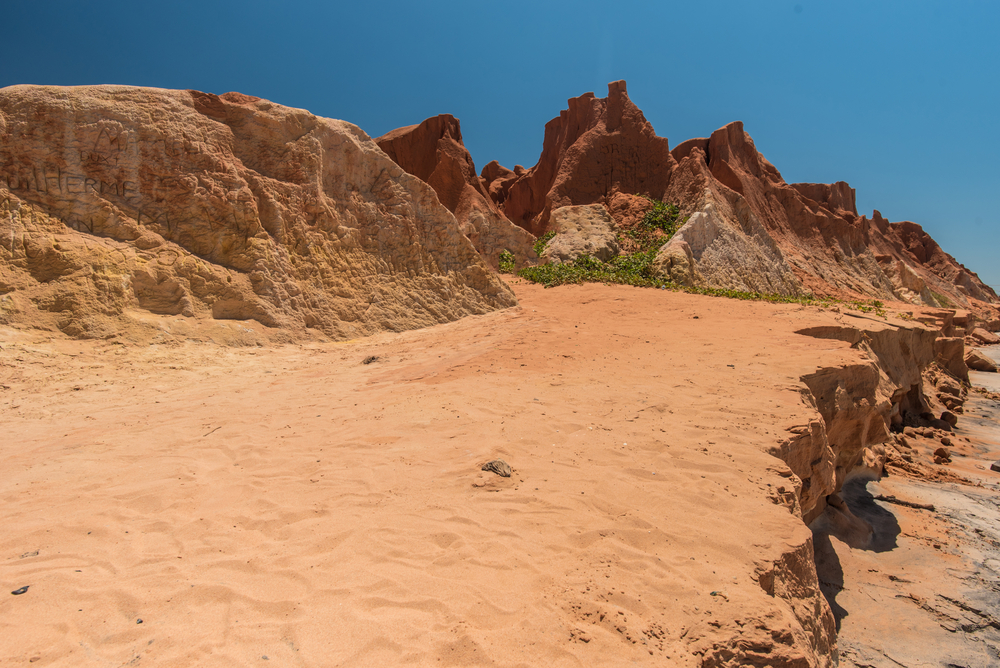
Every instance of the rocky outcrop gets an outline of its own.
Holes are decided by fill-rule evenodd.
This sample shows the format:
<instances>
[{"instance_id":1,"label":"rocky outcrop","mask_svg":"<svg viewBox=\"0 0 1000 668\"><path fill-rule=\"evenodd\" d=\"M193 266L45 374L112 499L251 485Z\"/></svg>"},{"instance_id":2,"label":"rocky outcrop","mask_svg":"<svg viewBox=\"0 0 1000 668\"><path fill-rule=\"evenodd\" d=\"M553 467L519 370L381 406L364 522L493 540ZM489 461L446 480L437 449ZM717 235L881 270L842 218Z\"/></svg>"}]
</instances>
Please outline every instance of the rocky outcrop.
<instances>
[{"instance_id":1,"label":"rocky outcrop","mask_svg":"<svg viewBox=\"0 0 1000 668\"><path fill-rule=\"evenodd\" d=\"M661 275L687 285L776 293L901 301L920 306L958 307L988 310L1000 300L978 277L945 253L915 223L888 223L877 210L870 219L857 213L855 191L847 184L786 183L777 169L761 155L740 122L731 123L706 138L689 139L668 152L667 139L657 136L641 112L629 99L623 82L613 82L605 100L590 93L569 100L568 108L547 124L541 156L534 168L509 170L493 162L480 175L487 193L508 219L537 235L551 229L551 211L567 205L605 204L617 224L634 219L623 197L643 195L676 203L689 218L670 245L664 247L656 265Z\"/></svg>"},{"instance_id":2,"label":"rocky outcrop","mask_svg":"<svg viewBox=\"0 0 1000 668\"><path fill-rule=\"evenodd\" d=\"M853 298L864 297L936 306L967 302L968 295L986 302L997 299L977 279L959 271L954 260L935 255L936 265L925 267L917 255L905 252L894 229L876 213L872 221L856 213L855 193L846 183L824 184L786 184L775 167L761 156L740 123L733 123L713 133L710 138L686 141L673 151L677 162L666 197L686 210L698 212L713 207L719 220L711 227L726 231L706 246L702 255L692 246L698 269L706 286L747 289L743 275L749 273L770 292L793 294L807 292L818 295ZM688 225L704 225L702 218L693 216ZM960 286L970 282L982 287L974 291ZM952 295L946 304L933 295ZM762 250L768 261L759 261ZM738 271L741 266L753 271Z\"/></svg>"},{"instance_id":3,"label":"rocky outcrop","mask_svg":"<svg viewBox=\"0 0 1000 668\"><path fill-rule=\"evenodd\" d=\"M1000 337L993 333L981 327L976 327L971 330L970 336L979 343L985 345L991 345L1000 344Z\"/></svg>"},{"instance_id":4,"label":"rocky outcrop","mask_svg":"<svg viewBox=\"0 0 1000 668\"><path fill-rule=\"evenodd\" d=\"M968 304L968 298L995 303L998 295L989 287L982 283L978 276L959 263L950 255L944 252L936 242L916 223L905 221L897 223L890 223L886 226L880 224L879 227L887 227L886 234L887 240L894 250L930 275L930 284L939 288L946 298L952 296L958 304ZM881 219L880 213L875 212L875 220ZM939 306L952 306L947 303L940 303ZM958 295L953 295L957 289Z\"/></svg>"},{"instance_id":5,"label":"rocky outcrop","mask_svg":"<svg viewBox=\"0 0 1000 668\"><path fill-rule=\"evenodd\" d=\"M512 178L506 171L497 185L498 167L482 173L490 192L501 193L497 200L506 216L537 236L550 229L549 220L551 212L558 207L599 203L616 191L662 198L673 166L667 138L658 137L642 113L628 97L624 80L609 84L608 98L600 99L589 93L569 100L568 108L546 125L541 156L535 166Z\"/></svg>"},{"instance_id":6,"label":"rocky outcrop","mask_svg":"<svg viewBox=\"0 0 1000 668\"><path fill-rule=\"evenodd\" d=\"M486 189L485 180L477 176L472 158L463 144L459 121L452 116L446 114L430 118L417 125L396 129L375 140L379 147L402 168L425 182L433 188L442 204L455 215L463 232L487 261L496 269L500 253L507 250L513 253L519 266L538 261L532 249L534 237L523 229L513 224L502 214Z\"/></svg>"},{"instance_id":7,"label":"rocky outcrop","mask_svg":"<svg viewBox=\"0 0 1000 668\"><path fill-rule=\"evenodd\" d=\"M612 224L612 218L602 205L563 206L553 211L551 217L551 228L556 234L546 246L542 257L556 263L570 262L584 255L589 255L603 261L610 260L617 255L619 250Z\"/></svg>"},{"instance_id":8,"label":"rocky outcrop","mask_svg":"<svg viewBox=\"0 0 1000 668\"><path fill-rule=\"evenodd\" d=\"M705 202L661 250L654 262L654 266L664 277L675 277L681 256L684 279L678 282L684 285L713 287L783 295L793 295L801 293L801 285L779 249L752 211L745 207L734 210L726 200L716 200L707 192Z\"/></svg>"},{"instance_id":9,"label":"rocky outcrop","mask_svg":"<svg viewBox=\"0 0 1000 668\"><path fill-rule=\"evenodd\" d=\"M784 460L801 481L799 500L804 521L811 523L820 518L832 503L834 515L845 515L837 495L847 481L854 477L879 478L896 444L896 436L907 427L927 427L950 430L951 426L935 416L943 409L959 409L964 398L961 381L941 366L942 351L953 346L941 346L940 341L958 341L957 357L962 360L962 340L940 337L939 327L899 321L881 323L871 320L853 324L810 328L799 332L807 336L842 341L857 351L856 362L836 367L824 368L803 377L805 402L816 409L816 420L789 429L790 434L772 453ZM844 525L855 523L849 516L830 521Z\"/></svg>"},{"instance_id":10,"label":"rocky outcrop","mask_svg":"<svg viewBox=\"0 0 1000 668\"><path fill-rule=\"evenodd\" d=\"M731 614L696 622L685 636L689 650L698 658L698 665L704 668L741 668L747 666L764 666L788 668L825 668L836 665L836 623L830 607L821 592L815 566L812 534L803 526L788 541L777 558L757 565L753 575L764 594L771 598L763 604L758 601L726 601Z\"/></svg>"},{"instance_id":11,"label":"rocky outcrop","mask_svg":"<svg viewBox=\"0 0 1000 668\"><path fill-rule=\"evenodd\" d=\"M310 328L339 339L424 326L514 305L514 296L486 267L434 190L396 165L356 126L235 93L218 96L197 92L106 86L68 88L15 86L0 90L0 321L61 330L75 337L101 337L164 329L163 315L202 322L245 321L240 331L296 337Z\"/></svg>"},{"instance_id":12,"label":"rocky outcrop","mask_svg":"<svg viewBox=\"0 0 1000 668\"><path fill-rule=\"evenodd\" d=\"M970 369L986 372L998 372L997 365L988 357L977 350L973 350L968 351L965 357L965 362Z\"/></svg>"}]
</instances>

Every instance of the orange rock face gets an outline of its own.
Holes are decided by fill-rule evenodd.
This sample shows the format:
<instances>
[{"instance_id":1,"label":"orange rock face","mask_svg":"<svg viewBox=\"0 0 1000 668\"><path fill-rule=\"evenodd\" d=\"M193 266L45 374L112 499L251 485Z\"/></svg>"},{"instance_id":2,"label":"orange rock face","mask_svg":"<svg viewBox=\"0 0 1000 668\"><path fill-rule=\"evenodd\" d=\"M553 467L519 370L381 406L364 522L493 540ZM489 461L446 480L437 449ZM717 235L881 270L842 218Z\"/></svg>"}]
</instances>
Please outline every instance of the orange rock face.
<instances>
[{"instance_id":1,"label":"orange rock face","mask_svg":"<svg viewBox=\"0 0 1000 668\"><path fill-rule=\"evenodd\" d=\"M475 166L470 154L463 144L459 121L450 115L440 115L428 119L418 125L396 129L376 139L378 146L402 168L425 182L433 188L442 204L456 216L463 232L487 261L496 268L500 252L507 250L513 253L519 264L536 259L532 247L534 237L505 218L489 194L485 181L476 175Z\"/></svg>"},{"instance_id":2,"label":"orange rock face","mask_svg":"<svg viewBox=\"0 0 1000 668\"><path fill-rule=\"evenodd\" d=\"M996 294L912 223L888 223L876 211L871 219L857 214L854 190L845 182L830 184L786 183L777 169L759 152L740 122L731 123L706 138L689 139L668 152L668 140L659 137L627 95L624 82L613 82L606 100L589 93L569 100L568 109L547 124L541 157L535 167L510 171L493 162L481 173L486 189L498 208L512 221L537 235L548 230L551 211L562 206L604 204L617 224L628 228L642 217L642 195L678 204L689 221L663 250L664 258L658 265L673 280L692 285L792 295L810 293L821 296L905 301L917 305L974 307L999 301Z\"/></svg>"},{"instance_id":3,"label":"orange rock face","mask_svg":"<svg viewBox=\"0 0 1000 668\"><path fill-rule=\"evenodd\" d=\"M658 137L640 110L628 98L624 81L609 83L609 96L602 100L590 93L569 100L569 108L546 125L542 152L538 163L507 185L502 209L509 219L537 235L547 231L551 211L562 206L591 204L601 202L615 191L661 197L666 188L674 162L670 153L667 139Z\"/></svg>"},{"instance_id":4,"label":"orange rock face","mask_svg":"<svg viewBox=\"0 0 1000 668\"><path fill-rule=\"evenodd\" d=\"M430 186L399 168L356 126L243 95L106 86L68 88L15 86L0 93L0 321L60 330L73 336L106 337L124 333L155 337L172 328L202 323L224 338L252 342L275 333L294 338L312 329L340 339L425 326L516 304L513 294L492 274Z\"/></svg>"}]
</instances>

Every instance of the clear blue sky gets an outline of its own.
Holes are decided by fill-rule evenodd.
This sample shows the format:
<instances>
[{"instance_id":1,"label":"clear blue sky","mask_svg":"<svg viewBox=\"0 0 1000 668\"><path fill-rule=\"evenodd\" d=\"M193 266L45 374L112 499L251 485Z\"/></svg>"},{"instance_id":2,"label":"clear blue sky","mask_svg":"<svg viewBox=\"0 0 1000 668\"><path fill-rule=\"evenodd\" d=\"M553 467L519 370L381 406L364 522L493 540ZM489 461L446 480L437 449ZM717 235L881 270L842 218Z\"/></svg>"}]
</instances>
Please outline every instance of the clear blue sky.
<instances>
[{"instance_id":1,"label":"clear blue sky","mask_svg":"<svg viewBox=\"0 0 1000 668\"><path fill-rule=\"evenodd\" d=\"M1000 177L1000 2L756 0L687 2L439 2L199 1L156 2L5 0L0 48L0 86L25 83L69 85L107 83L194 89L219 93L235 90L355 123L374 136L441 112L457 116L478 169L493 158L507 166L535 164L540 152L544 124L563 109L567 98L591 91L604 97L608 81L627 79L630 96L670 144L707 134L733 120L742 120L761 151L789 181L847 181L857 189L860 213L877 208L890 219L918 221L949 252L1000 291L1000 219L997 194Z\"/></svg>"}]
</instances>

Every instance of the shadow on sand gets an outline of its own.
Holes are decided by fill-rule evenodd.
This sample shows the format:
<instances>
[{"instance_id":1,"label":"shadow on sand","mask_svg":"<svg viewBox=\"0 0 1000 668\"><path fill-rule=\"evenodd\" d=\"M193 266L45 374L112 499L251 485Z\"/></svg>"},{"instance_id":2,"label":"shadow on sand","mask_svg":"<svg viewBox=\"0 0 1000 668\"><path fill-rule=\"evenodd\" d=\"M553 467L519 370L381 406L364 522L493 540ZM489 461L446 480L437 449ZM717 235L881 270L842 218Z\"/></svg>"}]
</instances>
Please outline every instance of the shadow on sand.
<instances>
[{"instance_id":1,"label":"shadow on sand","mask_svg":"<svg viewBox=\"0 0 1000 668\"><path fill-rule=\"evenodd\" d=\"M839 497L831 497L829 507L812 524L816 565L821 589L834 614L838 632L842 620L849 612L837 603L836 597L844 588L844 572L830 537L834 537L853 548L881 552L891 551L897 547L897 538L901 530L895 515L878 504L867 488L867 480L856 478L845 483Z\"/></svg>"}]
</instances>

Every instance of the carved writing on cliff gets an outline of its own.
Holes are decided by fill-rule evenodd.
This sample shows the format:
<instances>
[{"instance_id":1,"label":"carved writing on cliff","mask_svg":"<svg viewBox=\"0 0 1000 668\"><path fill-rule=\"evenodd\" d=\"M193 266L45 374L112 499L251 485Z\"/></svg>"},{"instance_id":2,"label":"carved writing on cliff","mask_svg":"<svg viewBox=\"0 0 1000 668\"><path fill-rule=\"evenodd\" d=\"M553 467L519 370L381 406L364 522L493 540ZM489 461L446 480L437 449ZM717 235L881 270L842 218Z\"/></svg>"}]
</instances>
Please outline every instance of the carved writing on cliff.
<instances>
[{"instance_id":1,"label":"carved writing on cliff","mask_svg":"<svg viewBox=\"0 0 1000 668\"><path fill-rule=\"evenodd\" d=\"M609 193L617 186L627 191L641 187L639 180L639 167L641 163L640 151L637 146L622 145L616 142L610 142L600 147L601 154L605 157L607 168L605 174L605 194Z\"/></svg>"},{"instance_id":2,"label":"carved writing on cliff","mask_svg":"<svg viewBox=\"0 0 1000 668\"><path fill-rule=\"evenodd\" d=\"M101 195L113 195L127 199L141 196L137 182L125 179L117 179L109 181L104 178L96 178L83 174L65 171L58 167L42 167L32 166L29 170L12 171L0 169L0 186L6 186L11 192L20 191L31 191L53 195L71 195L95 193Z\"/></svg>"},{"instance_id":3,"label":"carved writing on cliff","mask_svg":"<svg viewBox=\"0 0 1000 668\"><path fill-rule=\"evenodd\" d=\"M157 153L170 157L187 156L204 153L205 147L211 143L205 138L192 138L185 135L181 138L171 137L139 137L135 131L111 127L102 127L97 133L93 142L85 142L84 147L79 149L81 163L99 166L117 166L123 156L139 156L140 152Z\"/></svg>"}]
</instances>

